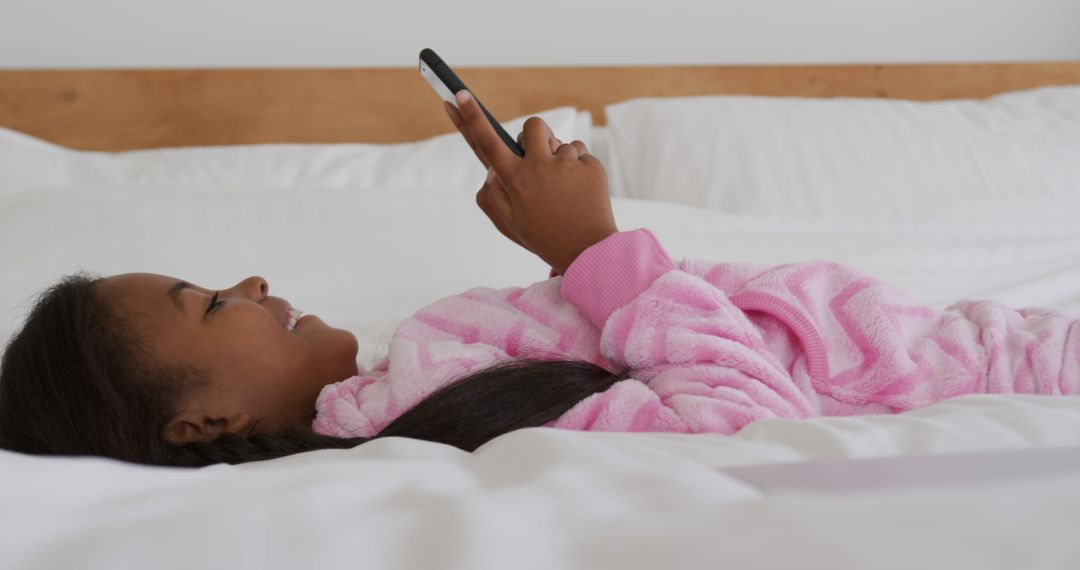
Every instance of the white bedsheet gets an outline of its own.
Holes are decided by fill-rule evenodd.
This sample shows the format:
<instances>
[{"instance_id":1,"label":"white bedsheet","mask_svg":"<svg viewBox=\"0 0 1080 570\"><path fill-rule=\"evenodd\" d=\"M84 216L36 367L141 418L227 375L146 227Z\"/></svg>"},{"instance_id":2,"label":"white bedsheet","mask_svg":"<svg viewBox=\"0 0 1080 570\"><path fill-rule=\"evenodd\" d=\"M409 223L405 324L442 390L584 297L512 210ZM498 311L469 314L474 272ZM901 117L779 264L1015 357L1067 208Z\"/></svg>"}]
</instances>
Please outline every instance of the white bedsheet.
<instances>
[{"instance_id":1,"label":"white bedsheet","mask_svg":"<svg viewBox=\"0 0 1080 570\"><path fill-rule=\"evenodd\" d=\"M535 428L504 435L470 455L446 446L402 439L381 440L350 450L327 450L255 464L186 470L134 466L97 458L38 458L0 451L0 568L465 568L912 568L1075 568L1080 556L1080 479L1058 472L993 481L871 489L843 494L804 491L765 492L720 470L726 467L836 459L989 452L1080 445L1080 398L975 394L900 415L760 421L734 436L582 433ZM517 286L545 278L546 266L500 237L471 201L474 189L279 187L234 183L184 185L92 184L21 192L8 189L0 199L0 340L15 331L33 294L68 270L161 272L216 287L256 272L269 280L271 292L358 334L365 364L376 358L397 321L425 303L476 285ZM615 210L621 229L650 226L673 255L770 263L822 257L850 263L911 291L920 300L939 308L964 296L996 298L1017 306L1051 306L1080 311L1080 228L1060 213L1080 210L1077 202L985 204L982 216L964 221L827 222L734 215L666 203L616 199ZM602 128L592 133L595 153L603 152Z\"/></svg>"}]
</instances>

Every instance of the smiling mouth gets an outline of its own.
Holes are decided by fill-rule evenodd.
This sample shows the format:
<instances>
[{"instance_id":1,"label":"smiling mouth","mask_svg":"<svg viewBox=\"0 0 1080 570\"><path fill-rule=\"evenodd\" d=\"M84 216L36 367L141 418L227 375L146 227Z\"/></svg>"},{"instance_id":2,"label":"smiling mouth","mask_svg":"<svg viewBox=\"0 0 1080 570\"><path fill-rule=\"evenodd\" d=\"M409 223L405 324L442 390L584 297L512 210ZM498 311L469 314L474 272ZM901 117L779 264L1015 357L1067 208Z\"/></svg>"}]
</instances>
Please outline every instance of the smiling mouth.
<instances>
[{"instance_id":1,"label":"smiling mouth","mask_svg":"<svg viewBox=\"0 0 1080 570\"><path fill-rule=\"evenodd\" d=\"M300 310L293 307L289 307L287 314L288 318L286 323L285 330L290 332L294 330L299 319L305 314Z\"/></svg>"}]
</instances>

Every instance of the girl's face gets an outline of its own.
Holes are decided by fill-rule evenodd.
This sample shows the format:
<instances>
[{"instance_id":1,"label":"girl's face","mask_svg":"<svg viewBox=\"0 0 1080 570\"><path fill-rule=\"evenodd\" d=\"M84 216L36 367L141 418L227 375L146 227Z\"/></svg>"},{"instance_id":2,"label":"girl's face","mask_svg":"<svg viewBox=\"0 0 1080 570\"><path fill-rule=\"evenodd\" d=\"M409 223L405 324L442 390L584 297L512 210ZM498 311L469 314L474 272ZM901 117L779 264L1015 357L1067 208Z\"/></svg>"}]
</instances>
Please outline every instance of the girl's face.
<instances>
[{"instance_id":1,"label":"girl's face","mask_svg":"<svg viewBox=\"0 0 1080 570\"><path fill-rule=\"evenodd\" d=\"M292 332L286 329L290 304L280 297L268 296L268 285L262 277L250 276L228 289L220 290L214 307L209 304L215 292L168 276L145 273L130 273L107 277L96 285L103 299L133 324L136 337L145 339L156 362L164 366L191 365L206 371L207 384L193 388L181 404L179 413L170 420L164 436L173 443L211 440L223 432L246 434L274 431L286 425L309 425L315 414L315 400L322 387L357 374L357 339L348 331L330 327L314 315L304 319Z\"/></svg>"}]
</instances>

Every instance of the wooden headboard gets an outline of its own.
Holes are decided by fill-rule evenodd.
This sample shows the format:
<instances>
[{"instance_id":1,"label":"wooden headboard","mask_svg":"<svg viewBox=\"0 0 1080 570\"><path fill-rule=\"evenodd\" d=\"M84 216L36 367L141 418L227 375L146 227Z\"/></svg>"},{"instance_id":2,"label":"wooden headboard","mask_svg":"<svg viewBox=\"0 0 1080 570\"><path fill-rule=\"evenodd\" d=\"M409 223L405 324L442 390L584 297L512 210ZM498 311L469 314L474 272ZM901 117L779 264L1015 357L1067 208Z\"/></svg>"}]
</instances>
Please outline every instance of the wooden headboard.
<instances>
[{"instance_id":1,"label":"wooden headboard","mask_svg":"<svg viewBox=\"0 0 1080 570\"><path fill-rule=\"evenodd\" d=\"M76 149L117 150L174 146L272 143L399 142L417 140L453 130L436 96L414 68L336 69L103 70L0 70L0 125ZM897 65L660 67L459 68L460 77L498 118L506 119L560 106L572 106L592 112L595 124L604 124L603 106L635 97L722 94L824 97L846 96L925 100L986 97L1002 92L1048 85L1080 84L1080 61L1042 63Z\"/></svg>"}]
</instances>

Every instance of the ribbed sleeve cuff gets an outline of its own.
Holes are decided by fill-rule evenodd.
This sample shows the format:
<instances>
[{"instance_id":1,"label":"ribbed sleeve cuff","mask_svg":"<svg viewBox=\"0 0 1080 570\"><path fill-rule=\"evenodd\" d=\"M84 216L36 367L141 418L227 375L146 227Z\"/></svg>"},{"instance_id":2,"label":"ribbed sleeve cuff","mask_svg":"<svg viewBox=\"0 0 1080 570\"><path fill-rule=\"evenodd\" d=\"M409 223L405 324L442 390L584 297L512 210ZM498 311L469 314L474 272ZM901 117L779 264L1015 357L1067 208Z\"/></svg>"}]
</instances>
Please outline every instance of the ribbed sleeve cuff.
<instances>
[{"instance_id":1,"label":"ribbed sleeve cuff","mask_svg":"<svg viewBox=\"0 0 1080 570\"><path fill-rule=\"evenodd\" d=\"M601 330L611 313L634 299L664 273L678 268L650 230L642 228L635 230L616 233L586 249L565 271L560 291L565 298Z\"/></svg>"}]
</instances>

